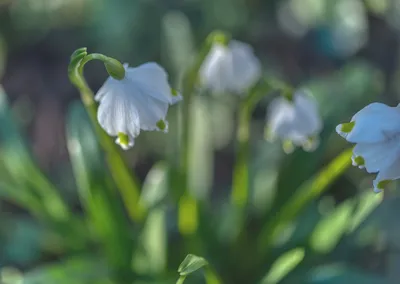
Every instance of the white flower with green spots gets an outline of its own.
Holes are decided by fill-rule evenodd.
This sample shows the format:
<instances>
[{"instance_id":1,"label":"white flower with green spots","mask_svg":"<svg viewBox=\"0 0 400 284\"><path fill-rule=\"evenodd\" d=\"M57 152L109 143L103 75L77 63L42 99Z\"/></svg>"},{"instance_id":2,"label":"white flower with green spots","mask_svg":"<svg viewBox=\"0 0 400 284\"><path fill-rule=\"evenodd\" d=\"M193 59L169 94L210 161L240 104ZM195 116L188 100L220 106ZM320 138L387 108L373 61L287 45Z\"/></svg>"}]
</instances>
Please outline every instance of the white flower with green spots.
<instances>
[{"instance_id":1,"label":"white flower with green spots","mask_svg":"<svg viewBox=\"0 0 400 284\"><path fill-rule=\"evenodd\" d=\"M214 92L231 92L240 94L244 93L256 83L262 75L261 64L255 55L251 46L245 43L235 40L231 40L227 46L221 43L215 43L212 47L209 53L205 59L201 67L199 72L201 83L207 88Z\"/></svg>"},{"instance_id":2,"label":"white flower with green spots","mask_svg":"<svg viewBox=\"0 0 400 284\"><path fill-rule=\"evenodd\" d=\"M317 147L319 142L318 135L322 128L322 121L318 111L318 104L312 95L307 91L303 89L295 92L291 99L283 96L274 99L269 105L267 115L267 139L272 140L279 137L284 143L284 148L286 152L290 152L294 150L294 146L302 146L305 150L312 151Z\"/></svg>"},{"instance_id":3,"label":"white flower with green spots","mask_svg":"<svg viewBox=\"0 0 400 284\"><path fill-rule=\"evenodd\" d=\"M354 115L349 123L340 124L336 128L337 133L343 137L349 142L357 144L353 150L352 163L360 168L365 168L368 173L377 173L376 179L373 182L374 190L378 192L384 189L389 182L400 178L400 107L391 107L381 103L372 103L361 110Z\"/></svg>"},{"instance_id":4,"label":"white flower with green spots","mask_svg":"<svg viewBox=\"0 0 400 284\"><path fill-rule=\"evenodd\" d=\"M183 98L171 89L168 82L167 74L163 68L155 63L147 63L134 68L129 68L127 64L124 64L125 71L119 79L110 76L96 94L95 99L99 104L97 115L98 121L100 125L110 136L117 137L116 143L120 145L122 149L126 150L130 148L134 145L134 140L139 134L141 130L151 131L154 130L168 132L168 124L166 117L169 106L181 100Z\"/></svg>"}]
</instances>

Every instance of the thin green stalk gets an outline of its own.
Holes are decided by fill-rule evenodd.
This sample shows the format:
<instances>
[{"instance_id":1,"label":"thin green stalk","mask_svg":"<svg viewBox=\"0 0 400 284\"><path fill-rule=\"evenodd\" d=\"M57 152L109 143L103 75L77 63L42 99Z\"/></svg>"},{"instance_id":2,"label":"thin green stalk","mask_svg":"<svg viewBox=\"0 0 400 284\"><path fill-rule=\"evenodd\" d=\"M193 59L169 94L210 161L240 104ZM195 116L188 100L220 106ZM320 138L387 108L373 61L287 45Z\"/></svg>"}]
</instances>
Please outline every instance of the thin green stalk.
<instances>
[{"instance_id":1,"label":"thin green stalk","mask_svg":"<svg viewBox=\"0 0 400 284\"><path fill-rule=\"evenodd\" d=\"M97 137L98 136L100 144L104 150L106 155L106 160L108 164L111 174L116 185L119 190L126 209L130 217L134 221L142 221L145 215L146 210L140 200L140 188L138 180L130 171L117 148L111 137L106 134L97 122L97 104L94 99L94 95L92 91L89 87L84 77L83 73L85 64L92 60L98 60L105 62L109 58L103 55L95 53L86 55L86 50L80 49L72 57L69 72L71 82L77 87L80 92L82 101L94 126Z\"/></svg>"},{"instance_id":2,"label":"thin green stalk","mask_svg":"<svg viewBox=\"0 0 400 284\"><path fill-rule=\"evenodd\" d=\"M227 42L227 36L220 32L214 32L209 36L194 63L189 69L186 74L183 81L183 89L182 93L183 97L183 101L181 107L182 117L182 128L179 145L181 153L179 167L180 182L178 187L174 186L177 190L176 195L179 200L178 224L180 231L183 235L192 234L197 230L197 211L198 209L197 200L190 194L188 178L189 165L190 161L189 154L192 150L190 146L190 128L192 124L192 116L190 111L193 101L193 97L198 81L198 75L202 64L209 52L212 46L216 42Z\"/></svg>"},{"instance_id":3,"label":"thin green stalk","mask_svg":"<svg viewBox=\"0 0 400 284\"><path fill-rule=\"evenodd\" d=\"M249 95L242 102L239 109L239 115L236 137L237 141L236 160L233 171L233 176L231 197L231 201L233 205L239 208L245 207L248 201L249 191L249 166L250 144L250 131L251 117L254 109L259 101L266 96L269 95L272 90L282 90L286 92L291 92L291 89L280 82L275 80L262 80L250 90Z\"/></svg>"},{"instance_id":4,"label":"thin green stalk","mask_svg":"<svg viewBox=\"0 0 400 284\"><path fill-rule=\"evenodd\" d=\"M183 284L186 278L186 276L179 276L181 277L177 280L176 284Z\"/></svg>"}]
</instances>

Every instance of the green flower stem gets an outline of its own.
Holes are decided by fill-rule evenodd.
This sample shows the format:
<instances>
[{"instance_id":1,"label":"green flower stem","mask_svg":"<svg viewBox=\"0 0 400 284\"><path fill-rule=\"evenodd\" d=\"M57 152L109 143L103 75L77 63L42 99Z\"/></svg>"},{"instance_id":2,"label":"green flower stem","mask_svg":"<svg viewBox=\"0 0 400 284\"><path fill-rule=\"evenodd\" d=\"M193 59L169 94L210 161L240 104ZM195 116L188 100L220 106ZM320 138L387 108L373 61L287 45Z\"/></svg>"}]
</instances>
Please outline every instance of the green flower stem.
<instances>
[{"instance_id":1,"label":"green flower stem","mask_svg":"<svg viewBox=\"0 0 400 284\"><path fill-rule=\"evenodd\" d=\"M146 210L140 200L140 188L138 180L130 171L111 137L106 134L97 122L97 108L98 106L94 99L94 95L86 81L83 73L85 64L92 60L99 60L105 63L109 58L105 55L95 53L87 55L86 50L80 49L77 52L73 54L69 68L69 76L72 83L77 87L80 92L82 101L86 109L93 124L101 145L106 154L106 159L112 176L116 185L120 192L126 209L130 217L134 221L142 221L145 215Z\"/></svg>"},{"instance_id":2,"label":"green flower stem","mask_svg":"<svg viewBox=\"0 0 400 284\"><path fill-rule=\"evenodd\" d=\"M183 284L186 278L186 276L180 276L176 283L177 284Z\"/></svg>"},{"instance_id":3,"label":"green flower stem","mask_svg":"<svg viewBox=\"0 0 400 284\"><path fill-rule=\"evenodd\" d=\"M181 151L179 167L180 182L178 187L174 186L177 190L176 194L175 194L179 201L178 224L181 234L185 235L194 233L197 229L197 210L198 208L196 199L190 194L188 180L188 174L190 159L188 154L192 151L189 143L190 139L190 128L192 124L192 116L190 111L193 101L193 97L198 80L199 71L203 62L208 54L213 44L217 42L227 43L228 37L221 32L218 31L210 34L195 61L184 77L183 84L183 89L182 93L183 97L183 101L181 105L182 119L182 130L180 140L180 147Z\"/></svg>"},{"instance_id":4,"label":"green flower stem","mask_svg":"<svg viewBox=\"0 0 400 284\"><path fill-rule=\"evenodd\" d=\"M266 79L261 81L250 90L249 94L242 102L239 109L239 115L236 136L237 142L236 161L234 166L231 197L231 201L233 205L239 208L245 207L248 201L249 189L249 167L250 143L250 127L252 114L257 103L266 96L273 90L280 90L286 93L292 93L291 89L281 82L276 80L271 79L269 80Z\"/></svg>"},{"instance_id":5,"label":"green flower stem","mask_svg":"<svg viewBox=\"0 0 400 284\"><path fill-rule=\"evenodd\" d=\"M334 180L338 178L351 164L352 149L347 149L339 155L329 164L312 178L301 185L296 191L291 198L287 201L276 215L275 218L265 225L259 239L260 247L264 250L268 250L271 245L293 219L296 218L303 208L310 202L322 194Z\"/></svg>"}]
</instances>

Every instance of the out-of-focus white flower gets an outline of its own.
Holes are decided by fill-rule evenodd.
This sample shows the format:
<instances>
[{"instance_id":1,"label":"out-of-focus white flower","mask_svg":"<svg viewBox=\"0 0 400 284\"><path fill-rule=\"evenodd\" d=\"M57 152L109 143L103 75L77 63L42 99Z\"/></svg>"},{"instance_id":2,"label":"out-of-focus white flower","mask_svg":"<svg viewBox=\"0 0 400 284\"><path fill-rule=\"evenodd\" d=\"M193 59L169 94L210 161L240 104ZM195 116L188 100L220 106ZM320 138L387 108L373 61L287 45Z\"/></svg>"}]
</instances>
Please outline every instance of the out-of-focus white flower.
<instances>
[{"instance_id":1,"label":"out-of-focus white flower","mask_svg":"<svg viewBox=\"0 0 400 284\"><path fill-rule=\"evenodd\" d=\"M268 108L267 119L267 135L268 139L273 139L277 137L283 140L286 147L285 151L289 152L293 150L293 145L302 146L305 150L310 151L314 150L318 145L318 135L322 128L322 121L318 111L317 101L307 92L304 90L298 90L293 95L291 100L283 96L275 99L271 102Z\"/></svg>"},{"instance_id":2,"label":"out-of-focus white flower","mask_svg":"<svg viewBox=\"0 0 400 284\"><path fill-rule=\"evenodd\" d=\"M163 68L155 63L147 63L134 68L129 68L127 64L124 64L125 72L117 72L118 76L110 76L95 96L95 100L99 102L99 106L97 115L98 121L102 128L111 136L117 136L116 143L120 145L124 150L128 149L134 145L134 138L138 136L141 130L156 130L168 132L168 122L165 120L169 105L173 104L181 100L181 96L172 91L168 83L167 74Z\"/></svg>"},{"instance_id":3,"label":"out-of-focus white flower","mask_svg":"<svg viewBox=\"0 0 400 284\"><path fill-rule=\"evenodd\" d=\"M258 81L261 75L261 64L255 55L251 46L245 43L233 40L231 40L227 46L221 43L215 43L212 47L209 53L205 59L200 69L200 80L206 87L215 92L226 92L243 93Z\"/></svg>"},{"instance_id":4,"label":"out-of-focus white flower","mask_svg":"<svg viewBox=\"0 0 400 284\"><path fill-rule=\"evenodd\" d=\"M358 112L352 117L351 122L338 125L336 128L337 133L343 137L349 142L357 144L353 150L353 155L352 160L354 165L360 168L365 168L368 173L377 173L376 179L373 182L374 190L378 192L385 188L388 182L400 178L400 106L394 107L390 107L381 103L372 103Z\"/></svg>"}]
</instances>

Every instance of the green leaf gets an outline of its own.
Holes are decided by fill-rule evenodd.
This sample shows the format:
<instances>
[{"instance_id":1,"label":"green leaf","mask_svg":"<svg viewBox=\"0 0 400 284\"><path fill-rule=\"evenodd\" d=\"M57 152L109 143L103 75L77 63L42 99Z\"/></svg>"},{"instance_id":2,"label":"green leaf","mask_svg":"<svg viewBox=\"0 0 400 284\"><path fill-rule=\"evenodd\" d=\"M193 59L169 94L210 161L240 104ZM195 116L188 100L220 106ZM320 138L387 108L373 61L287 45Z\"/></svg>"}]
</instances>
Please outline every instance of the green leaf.
<instances>
[{"instance_id":1,"label":"green leaf","mask_svg":"<svg viewBox=\"0 0 400 284\"><path fill-rule=\"evenodd\" d=\"M96 239L99 239L107 258L110 263L121 277L125 277L125 273L129 275L131 270L130 265L132 254L133 246L129 231L129 223L123 211L119 197L109 176L105 168L104 158L102 155L91 125L86 112L81 103L76 103L71 106L68 114L67 123L67 135L68 149L74 174L78 188L79 197L84 208L88 222L89 228L93 230Z\"/></svg>"},{"instance_id":2,"label":"green leaf","mask_svg":"<svg viewBox=\"0 0 400 284\"><path fill-rule=\"evenodd\" d=\"M28 272L24 275L22 284L45 284L49 283L66 284L72 283L76 284L103 283L112 284L109 277L110 272L104 262L95 257L79 257L66 260L59 263L41 267Z\"/></svg>"},{"instance_id":3,"label":"green leaf","mask_svg":"<svg viewBox=\"0 0 400 284\"><path fill-rule=\"evenodd\" d=\"M208 263L204 258L194 255L190 254L186 256L186 257L180 265L178 269L179 274L182 276L186 276L190 274L207 265L208 265Z\"/></svg>"},{"instance_id":4,"label":"green leaf","mask_svg":"<svg viewBox=\"0 0 400 284\"><path fill-rule=\"evenodd\" d=\"M353 213L354 209L354 200L347 200L340 205L331 213L327 216L322 219L316 227L310 238L310 246L316 251L320 253L327 253L334 249L337 244L345 233L351 221L351 217Z\"/></svg>"},{"instance_id":5,"label":"green leaf","mask_svg":"<svg viewBox=\"0 0 400 284\"><path fill-rule=\"evenodd\" d=\"M305 256L305 252L304 248L296 248L281 255L273 264L271 268L266 277L262 280L261 284L275 284L282 280L285 276L291 272L295 267L301 263Z\"/></svg>"},{"instance_id":6,"label":"green leaf","mask_svg":"<svg viewBox=\"0 0 400 284\"><path fill-rule=\"evenodd\" d=\"M381 203L383 199L383 193L376 193L372 191L366 191L358 197L358 203L355 211L353 215L348 229L348 233L351 233L358 229L359 227L371 214Z\"/></svg>"},{"instance_id":7,"label":"green leaf","mask_svg":"<svg viewBox=\"0 0 400 284\"><path fill-rule=\"evenodd\" d=\"M306 205L323 193L333 181L339 177L351 164L352 149L347 149L339 155L328 165L312 178L301 185L293 194L291 198L284 204L282 208L270 222L265 225L259 239L261 247L267 250L270 246L291 221L296 218Z\"/></svg>"},{"instance_id":8,"label":"green leaf","mask_svg":"<svg viewBox=\"0 0 400 284\"><path fill-rule=\"evenodd\" d=\"M143 273L159 275L165 270L167 259L167 235L166 212L166 207L161 204L167 193L167 165L163 162L159 162L150 170L144 182L143 187L141 201L150 209L147 216L139 239L140 245L144 252L141 255L140 251L136 252L133 263L136 271Z\"/></svg>"},{"instance_id":9,"label":"green leaf","mask_svg":"<svg viewBox=\"0 0 400 284\"><path fill-rule=\"evenodd\" d=\"M13 118L7 100L7 96L0 85L0 125L1 159L0 166L3 185L3 192L8 192L7 196L12 199L14 197L18 203L31 210L34 215L44 217L49 220L56 222L67 222L70 216L70 212L62 199L58 191L43 174L33 160L27 148L15 122ZM10 190L17 188L19 192L11 193ZM33 206L27 202L32 202ZM36 205L40 203L40 208Z\"/></svg>"},{"instance_id":10,"label":"green leaf","mask_svg":"<svg viewBox=\"0 0 400 284\"><path fill-rule=\"evenodd\" d=\"M172 11L167 13L166 13L162 20L163 28L163 36L166 55L174 68L175 74L181 73L187 65L187 62L193 58L195 48L194 50L193 38L189 19L187 17L185 14L179 11Z\"/></svg>"}]
</instances>

